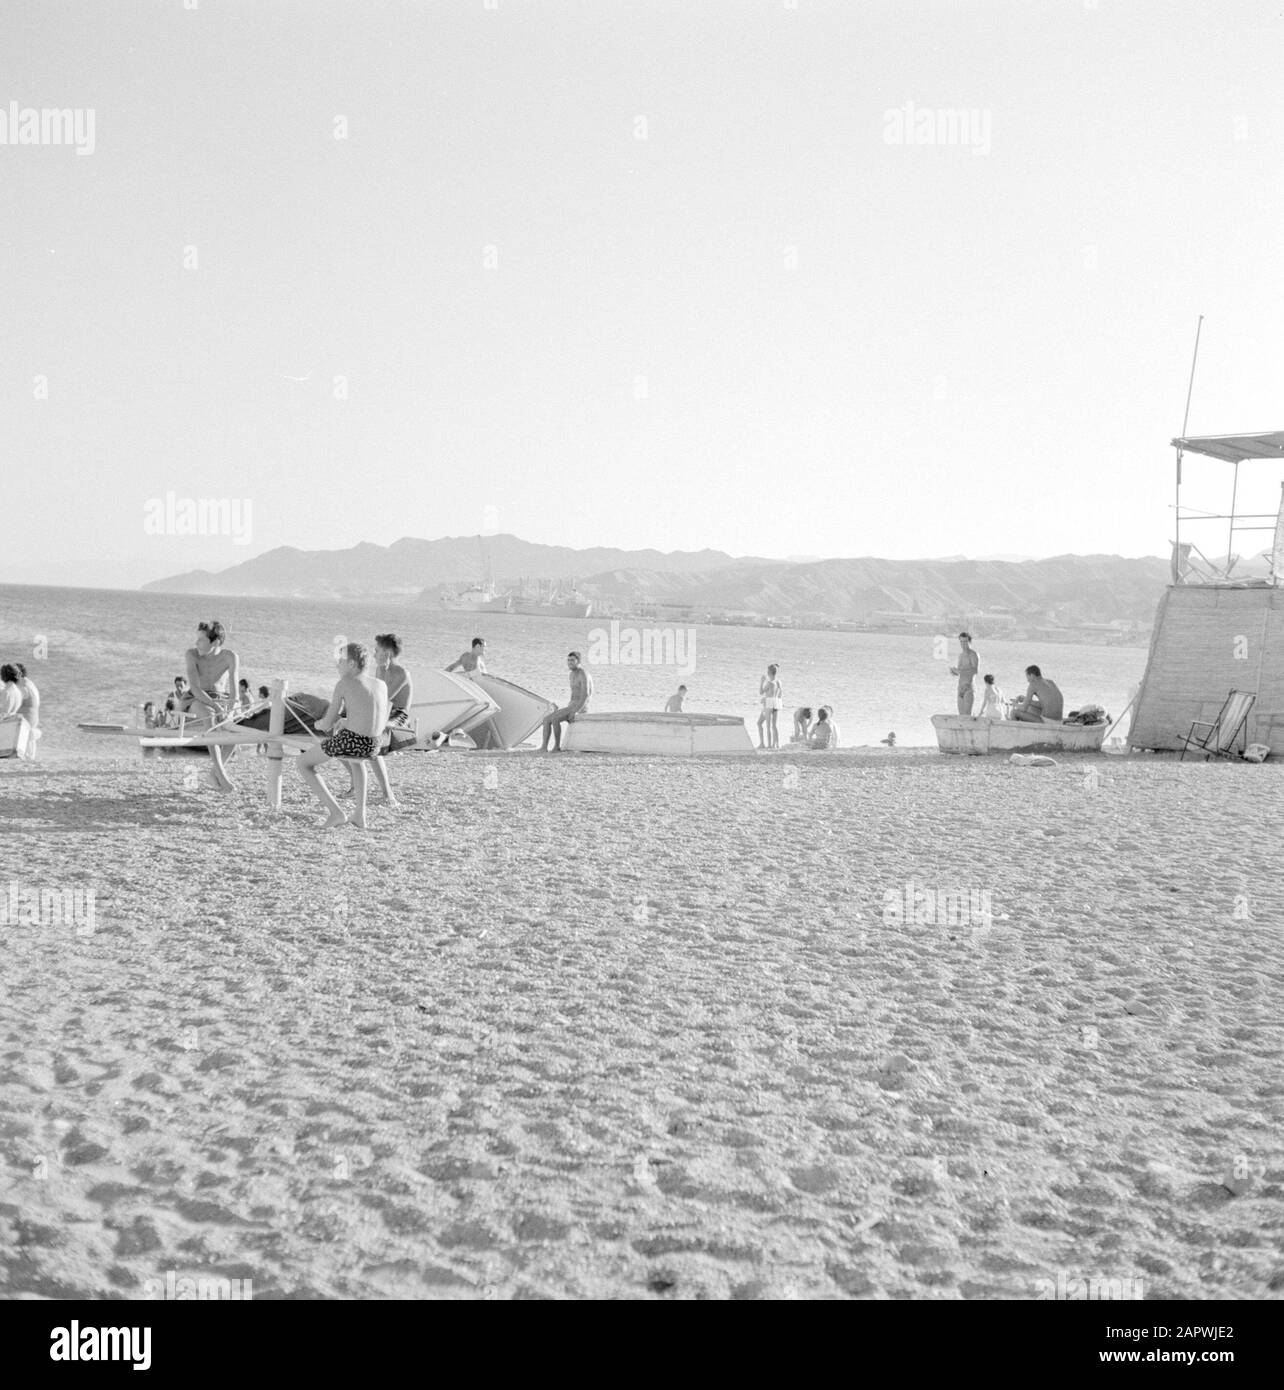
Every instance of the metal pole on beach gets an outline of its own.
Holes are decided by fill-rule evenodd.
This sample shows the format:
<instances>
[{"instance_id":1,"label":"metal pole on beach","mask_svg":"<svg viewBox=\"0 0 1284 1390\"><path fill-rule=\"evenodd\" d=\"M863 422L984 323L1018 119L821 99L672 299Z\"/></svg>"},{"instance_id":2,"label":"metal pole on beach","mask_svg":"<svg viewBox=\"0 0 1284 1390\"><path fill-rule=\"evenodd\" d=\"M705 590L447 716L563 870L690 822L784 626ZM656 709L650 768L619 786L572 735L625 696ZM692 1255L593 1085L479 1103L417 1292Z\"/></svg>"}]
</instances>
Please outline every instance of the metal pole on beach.
<instances>
[{"instance_id":1,"label":"metal pole on beach","mask_svg":"<svg viewBox=\"0 0 1284 1390\"><path fill-rule=\"evenodd\" d=\"M271 809L280 811L282 798L283 743L269 741L267 777L268 803ZM283 735L286 715L285 697L288 691L288 683L282 680L272 682L269 734Z\"/></svg>"},{"instance_id":2,"label":"metal pole on beach","mask_svg":"<svg viewBox=\"0 0 1284 1390\"><path fill-rule=\"evenodd\" d=\"M1180 546L1180 491L1182 479L1182 467L1183 449L1178 446L1176 458L1175 499L1175 538L1172 559L1172 584L1178 583L1180 576L1179 564ZM1181 436L1184 440L1187 432L1190 406L1193 389L1203 315L1198 317L1188 390Z\"/></svg>"}]
</instances>

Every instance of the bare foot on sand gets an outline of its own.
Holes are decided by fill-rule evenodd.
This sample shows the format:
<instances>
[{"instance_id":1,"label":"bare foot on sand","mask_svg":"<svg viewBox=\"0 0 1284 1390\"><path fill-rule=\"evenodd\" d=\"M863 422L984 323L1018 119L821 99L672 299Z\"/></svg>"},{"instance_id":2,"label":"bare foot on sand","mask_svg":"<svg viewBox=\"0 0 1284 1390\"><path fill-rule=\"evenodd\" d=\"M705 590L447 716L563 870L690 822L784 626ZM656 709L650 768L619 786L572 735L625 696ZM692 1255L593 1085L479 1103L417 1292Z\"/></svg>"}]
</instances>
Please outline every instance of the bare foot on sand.
<instances>
[{"instance_id":1,"label":"bare foot on sand","mask_svg":"<svg viewBox=\"0 0 1284 1390\"><path fill-rule=\"evenodd\" d=\"M340 827L348 823L348 818L340 809L328 815L325 821L321 824L320 828L325 829L331 829Z\"/></svg>"},{"instance_id":2,"label":"bare foot on sand","mask_svg":"<svg viewBox=\"0 0 1284 1390\"><path fill-rule=\"evenodd\" d=\"M366 813L362 811L360 812L354 812L351 816L347 818L349 823L362 830L368 829L368 823Z\"/></svg>"}]
</instances>

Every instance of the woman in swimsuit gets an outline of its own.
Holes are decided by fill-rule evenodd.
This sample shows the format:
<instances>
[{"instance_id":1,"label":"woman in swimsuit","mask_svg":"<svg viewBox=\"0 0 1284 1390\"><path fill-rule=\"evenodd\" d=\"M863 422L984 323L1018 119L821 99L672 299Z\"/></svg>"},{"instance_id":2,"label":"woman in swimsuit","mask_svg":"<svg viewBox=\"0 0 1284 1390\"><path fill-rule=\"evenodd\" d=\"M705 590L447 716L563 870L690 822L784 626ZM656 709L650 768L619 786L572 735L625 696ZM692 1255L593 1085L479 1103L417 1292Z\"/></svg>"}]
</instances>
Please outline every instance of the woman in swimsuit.
<instances>
[{"instance_id":1,"label":"woman in swimsuit","mask_svg":"<svg viewBox=\"0 0 1284 1390\"><path fill-rule=\"evenodd\" d=\"M779 748L778 715L783 706L783 685L777 678L778 668L777 664L769 664L765 675L760 682L760 693L762 701L762 710L758 720L759 748ZM764 729L766 734L766 742L763 741Z\"/></svg>"}]
</instances>

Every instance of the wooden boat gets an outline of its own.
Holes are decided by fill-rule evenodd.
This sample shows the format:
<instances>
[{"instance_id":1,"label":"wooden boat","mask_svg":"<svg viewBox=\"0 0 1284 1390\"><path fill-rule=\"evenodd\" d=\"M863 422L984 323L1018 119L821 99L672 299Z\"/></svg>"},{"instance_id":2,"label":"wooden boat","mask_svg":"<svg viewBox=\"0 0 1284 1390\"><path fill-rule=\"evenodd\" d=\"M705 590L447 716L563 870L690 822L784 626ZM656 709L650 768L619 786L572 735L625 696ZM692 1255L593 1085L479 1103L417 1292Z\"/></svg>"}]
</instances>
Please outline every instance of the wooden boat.
<instances>
[{"instance_id":1,"label":"wooden boat","mask_svg":"<svg viewBox=\"0 0 1284 1390\"><path fill-rule=\"evenodd\" d=\"M470 680L497 705L495 713L472 726L468 730L478 747L506 749L519 745L540 728L545 717L557 707L554 703L504 679L487 674L477 674Z\"/></svg>"},{"instance_id":2,"label":"wooden boat","mask_svg":"<svg viewBox=\"0 0 1284 1390\"><path fill-rule=\"evenodd\" d=\"M955 754L977 754L1024 752L1099 752L1109 726L1108 722L1090 725L1075 723L1031 723L1008 720L999 721L966 716L942 714L931 716L940 751Z\"/></svg>"},{"instance_id":3,"label":"wooden boat","mask_svg":"<svg viewBox=\"0 0 1284 1390\"><path fill-rule=\"evenodd\" d=\"M591 713L579 716L563 728L562 747L571 751L653 755L674 755L687 756L700 754L753 753L753 744L743 717L701 713L624 712L620 713Z\"/></svg>"},{"instance_id":4,"label":"wooden boat","mask_svg":"<svg viewBox=\"0 0 1284 1390\"><path fill-rule=\"evenodd\" d=\"M421 744L438 734L444 734L456 730L468 730L496 713L498 706L490 696L470 679L444 670L429 669L414 676L415 701L408 711L411 728L415 729Z\"/></svg>"}]
</instances>

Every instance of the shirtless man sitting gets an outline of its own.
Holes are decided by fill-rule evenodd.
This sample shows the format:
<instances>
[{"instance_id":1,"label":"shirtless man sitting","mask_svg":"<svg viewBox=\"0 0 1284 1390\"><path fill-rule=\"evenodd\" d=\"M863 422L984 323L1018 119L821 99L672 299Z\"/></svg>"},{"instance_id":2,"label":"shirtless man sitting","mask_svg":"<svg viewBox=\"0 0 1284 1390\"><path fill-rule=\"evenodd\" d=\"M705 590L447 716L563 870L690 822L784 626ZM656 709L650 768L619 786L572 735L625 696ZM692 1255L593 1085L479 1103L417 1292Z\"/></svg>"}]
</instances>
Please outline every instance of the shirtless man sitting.
<instances>
[{"instance_id":1,"label":"shirtless man sitting","mask_svg":"<svg viewBox=\"0 0 1284 1390\"><path fill-rule=\"evenodd\" d=\"M550 735L553 739L553 752L561 751L561 735L563 723L573 722L578 714L587 712L588 702L593 692L592 678L581 664L581 653L572 650L567 657L571 695L569 704L550 713L543 721L541 752L548 752Z\"/></svg>"},{"instance_id":2,"label":"shirtless man sitting","mask_svg":"<svg viewBox=\"0 0 1284 1390\"><path fill-rule=\"evenodd\" d=\"M336 663L339 675L329 706L315 727L318 733L333 733L324 742L308 750L298 761L305 782L329 812L322 828L335 828L349 822L363 829L367 828L366 810L368 781L368 764L378 756L381 735L389 719L388 686L368 671L369 657L364 645L349 642L341 650ZM352 774L357 807L349 819L315 771L320 764L333 758L346 762Z\"/></svg>"},{"instance_id":3,"label":"shirtless man sitting","mask_svg":"<svg viewBox=\"0 0 1284 1390\"><path fill-rule=\"evenodd\" d=\"M184 695L183 711L203 716L206 727L218 722L230 713L239 687L239 658L235 652L224 647L225 631L221 622L214 620L198 624L196 644L185 653L188 690ZM219 790L230 791L234 788L225 769L225 760L229 760L236 750L209 746L212 784Z\"/></svg>"},{"instance_id":4,"label":"shirtless man sitting","mask_svg":"<svg viewBox=\"0 0 1284 1390\"><path fill-rule=\"evenodd\" d=\"M1010 718L1025 722L1061 722L1063 713L1064 701L1062 693L1054 682L1043 677L1038 665L1030 665L1025 672L1029 683L1026 695L1013 702Z\"/></svg>"}]
</instances>

